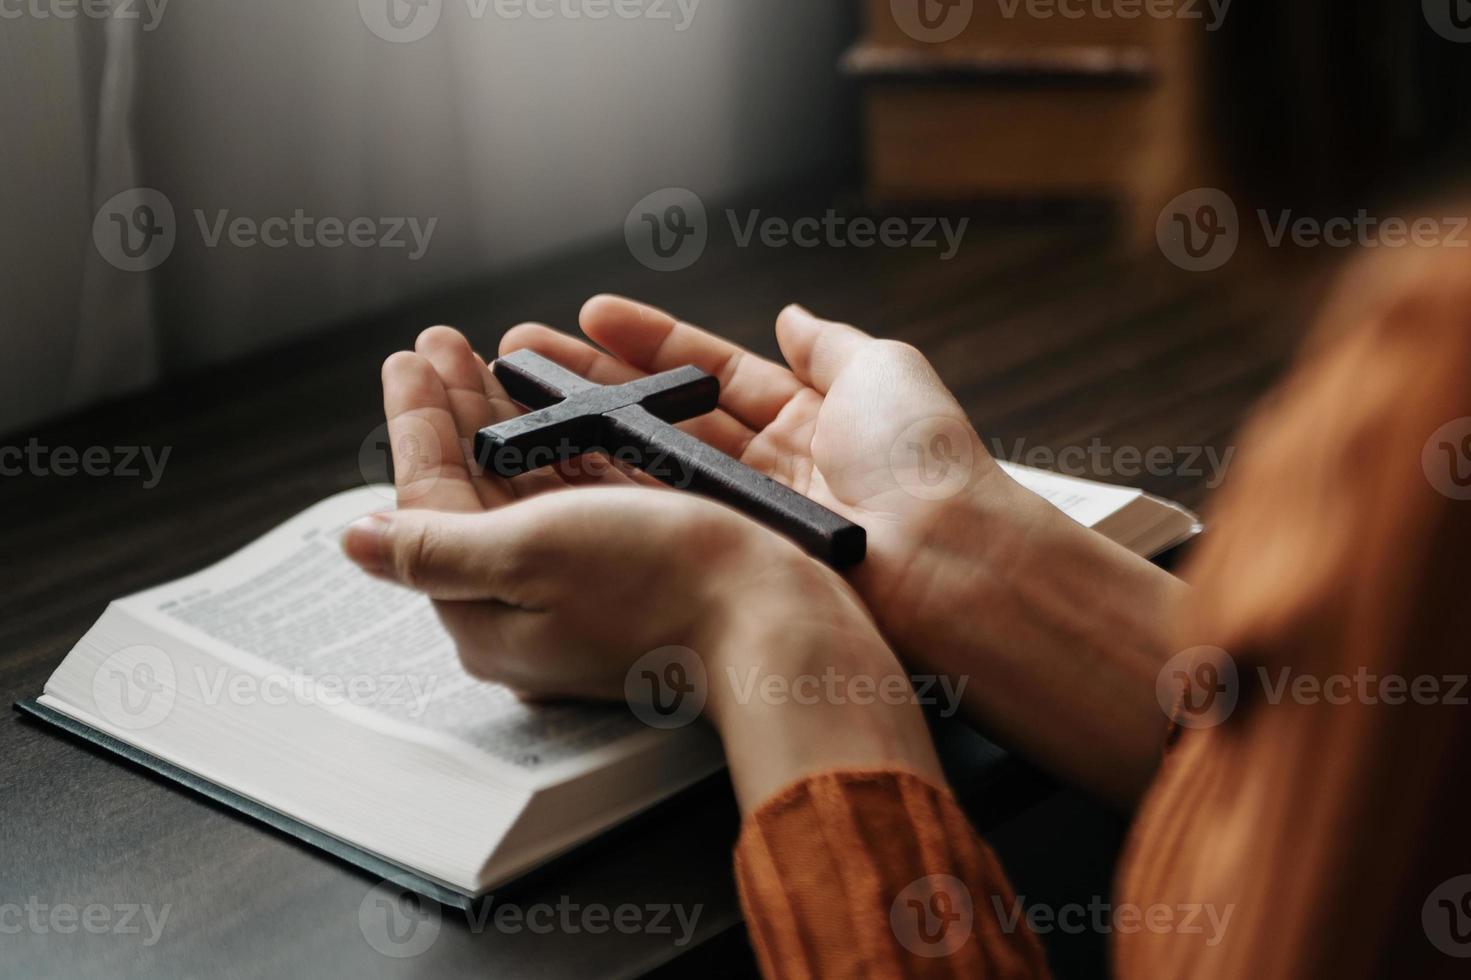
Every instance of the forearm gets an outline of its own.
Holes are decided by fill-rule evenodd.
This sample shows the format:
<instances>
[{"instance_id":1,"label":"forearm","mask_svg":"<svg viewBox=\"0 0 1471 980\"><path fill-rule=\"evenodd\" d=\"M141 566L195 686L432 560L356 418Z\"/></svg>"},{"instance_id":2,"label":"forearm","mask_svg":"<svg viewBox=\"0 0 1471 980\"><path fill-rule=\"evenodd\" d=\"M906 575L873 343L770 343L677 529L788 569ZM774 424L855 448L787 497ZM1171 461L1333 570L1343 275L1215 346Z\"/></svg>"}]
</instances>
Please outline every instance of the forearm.
<instances>
[{"instance_id":1,"label":"forearm","mask_svg":"<svg viewBox=\"0 0 1471 980\"><path fill-rule=\"evenodd\" d=\"M706 710L721 736L742 812L748 813L782 789L814 774L839 770L885 770L910 772L941 785L944 779L926 725L907 674L847 586L837 576L814 565L815 576L800 584L762 591L769 598L758 608L746 603L718 618L706 663L709 696Z\"/></svg>"},{"instance_id":2,"label":"forearm","mask_svg":"<svg viewBox=\"0 0 1471 980\"><path fill-rule=\"evenodd\" d=\"M1008 927L995 910L1020 907L993 853L977 838L945 783L908 675L849 586L839 576L804 559L796 564L761 562L725 571L743 602L716 606L696 641L707 650L708 714L722 736L745 823L736 853L736 874L756 954L766 977L829 975L934 975L1037 980L1047 973L1040 946L1027 928Z\"/></svg>"},{"instance_id":3,"label":"forearm","mask_svg":"<svg viewBox=\"0 0 1471 980\"><path fill-rule=\"evenodd\" d=\"M925 606L892 633L903 654L921 668L966 679L963 703L968 714L991 734L1062 777L1130 806L1153 777L1168 720L1155 695L1157 673L1170 656L1173 619L1188 589L1180 580L1076 523L999 472L956 503L922 547L936 587Z\"/></svg>"}]
</instances>

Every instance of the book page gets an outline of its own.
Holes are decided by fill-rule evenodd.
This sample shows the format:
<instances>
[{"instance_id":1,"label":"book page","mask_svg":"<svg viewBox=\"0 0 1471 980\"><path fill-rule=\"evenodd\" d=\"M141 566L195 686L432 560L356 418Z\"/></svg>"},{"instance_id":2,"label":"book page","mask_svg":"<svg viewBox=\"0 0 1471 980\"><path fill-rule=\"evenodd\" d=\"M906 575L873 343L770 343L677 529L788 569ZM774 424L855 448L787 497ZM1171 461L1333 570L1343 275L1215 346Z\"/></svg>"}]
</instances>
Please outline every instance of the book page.
<instances>
[{"instance_id":1,"label":"book page","mask_svg":"<svg viewBox=\"0 0 1471 980\"><path fill-rule=\"evenodd\" d=\"M354 519L385 507L387 501L369 488L331 497L229 558L197 574L122 600L119 605L150 623L256 675L267 674L274 695L348 713L366 711L382 720L456 740L528 772L554 768L629 736L649 733L624 706L528 706L503 687L475 680L461 668L453 643L424 596L366 575L343 556L337 541L343 528ZM203 678L202 689L218 688L227 680ZM266 697L265 686L250 695Z\"/></svg>"},{"instance_id":2,"label":"book page","mask_svg":"<svg viewBox=\"0 0 1471 980\"><path fill-rule=\"evenodd\" d=\"M1003 470L1020 484L1053 504L1081 525L1093 528L1143 495L1141 490L1114 486L1067 476L999 460Z\"/></svg>"}]
</instances>

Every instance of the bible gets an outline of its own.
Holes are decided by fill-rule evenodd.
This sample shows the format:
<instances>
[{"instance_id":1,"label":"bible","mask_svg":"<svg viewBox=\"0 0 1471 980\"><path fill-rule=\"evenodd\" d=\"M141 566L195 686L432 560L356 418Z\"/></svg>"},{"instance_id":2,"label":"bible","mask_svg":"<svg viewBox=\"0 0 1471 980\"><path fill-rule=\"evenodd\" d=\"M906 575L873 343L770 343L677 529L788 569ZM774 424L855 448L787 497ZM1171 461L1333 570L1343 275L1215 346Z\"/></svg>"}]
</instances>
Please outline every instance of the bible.
<instances>
[{"instance_id":1,"label":"bible","mask_svg":"<svg viewBox=\"0 0 1471 980\"><path fill-rule=\"evenodd\" d=\"M505 689L467 676L428 599L362 573L340 553L339 535L355 519L391 506L392 488L364 486L326 499L207 569L113 602L57 667L39 697L18 705L23 710L297 838L442 903L461 907L721 770L724 763L715 733L702 724L667 730L646 724L626 705L527 704ZM1185 509L1130 490L1003 464L1014 477L1084 523L1149 556L1196 533L1200 525Z\"/></svg>"}]
</instances>

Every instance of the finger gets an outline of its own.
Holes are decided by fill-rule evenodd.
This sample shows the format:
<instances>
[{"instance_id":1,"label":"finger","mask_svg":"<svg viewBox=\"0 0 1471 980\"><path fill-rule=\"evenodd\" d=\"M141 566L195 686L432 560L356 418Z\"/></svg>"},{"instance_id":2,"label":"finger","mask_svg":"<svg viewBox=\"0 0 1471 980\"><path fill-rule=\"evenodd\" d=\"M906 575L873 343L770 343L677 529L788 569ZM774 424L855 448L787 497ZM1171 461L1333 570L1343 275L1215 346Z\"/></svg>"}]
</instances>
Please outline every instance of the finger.
<instances>
[{"instance_id":1,"label":"finger","mask_svg":"<svg viewBox=\"0 0 1471 980\"><path fill-rule=\"evenodd\" d=\"M794 305L786 308L778 318L776 330L779 346L796 377L825 395L843 369L874 338L851 326L818 318L802 307Z\"/></svg>"},{"instance_id":2,"label":"finger","mask_svg":"<svg viewBox=\"0 0 1471 980\"><path fill-rule=\"evenodd\" d=\"M355 522L344 533L341 544L346 555L366 571L424 593L432 599L454 602L487 601L518 607L523 577L518 575L527 551L528 529L540 524L531 514L522 519L503 517L514 509L524 511L526 504L473 514L410 510L375 514Z\"/></svg>"},{"instance_id":3,"label":"finger","mask_svg":"<svg viewBox=\"0 0 1471 980\"><path fill-rule=\"evenodd\" d=\"M620 297L603 295L592 298L581 310L580 325L589 338L642 371L656 373L691 364L718 378L721 386L720 406L748 428L758 431L772 423L784 407L804 386L789 370L702 329L683 322L658 309Z\"/></svg>"},{"instance_id":4,"label":"finger","mask_svg":"<svg viewBox=\"0 0 1471 980\"><path fill-rule=\"evenodd\" d=\"M486 398L491 408L490 425L498 424L523 414L522 409L510 397L491 370L489 363L477 350L474 354L477 369Z\"/></svg>"},{"instance_id":5,"label":"finger","mask_svg":"<svg viewBox=\"0 0 1471 980\"><path fill-rule=\"evenodd\" d=\"M415 351L433 366L447 395L463 452L472 453L476 432L487 426L519 414L517 408L490 374L489 369L462 334L450 327L436 326L421 333L415 344ZM482 505L488 508L507 504L522 493L542 491L562 485L553 474L538 474L520 488L513 488L510 482L477 472L473 473L471 482Z\"/></svg>"},{"instance_id":6,"label":"finger","mask_svg":"<svg viewBox=\"0 0 1471 980\"><path fill-rule=\"evenodd\" d=\"M502 355L522 349L533 350L590 381L606 385L620 384L645 376L644 372L584 342L540 324L524 324L507 332L499 346ZM724 411L717 411L680 424L680 428L726 453L738 457L754 436L754 432Z\"/></svg>"},{"instance_id":7,"label":"finger","mask_svg":"<svg viewBox=\"0 0 1471 980\"><path fill-rule=\"evenodd\" d=\"M432 365L439 377L446 394L461 439L470 439L481 429L491 424L494 419L492 405L487 396L484 378L485 368L464 336L454 329L444 326L436 326L422 332L415 343L415 351Z\"/></svg>"},{"instance_id":8,"label":"finger","mask_svg":"<svg viewBox=\"0 0 1471 980\"><path fill-rule=\"evenodd\" d=\"M562 366L588 380L601 385L618 385L643 377L646 373L580 340L540 323L524 323L506 332L500 344L499 353L503 356L522 349L532 350L555 361Z\"/></svg>"},{"instance_id":9,"label":"finger","mask_svg":"<svg viewBox=\"0 0 1471 980\"><path fill-rule=\"evenodd\" d=\"M474 489L447 394L433 366L417 353L401 352L387 359L382 370L384 405L393 457L399 506L463 512L481 510L481 500Z\"/></svg>"},{"instance_id":10,"label":"finger","mask_svg":"<svg viewBox=\"0 0 1471 980\"><path fill-rule=\"evenodd\" d=\"M416 350L434 366L445 386L463 445L472 445L475 434L484 428L520 415L521 410L505 391L486 363L473 349L466 338L452 328L440 326L424 331L416 342ZM628 479L616 469L589 464L578 467L555 467L534 471L508 482L487 476L473 481L485 506L498 506L510 500L564 487L567 483L578 484L608 482L625 483Z\"/></svg>"}]
</instances>

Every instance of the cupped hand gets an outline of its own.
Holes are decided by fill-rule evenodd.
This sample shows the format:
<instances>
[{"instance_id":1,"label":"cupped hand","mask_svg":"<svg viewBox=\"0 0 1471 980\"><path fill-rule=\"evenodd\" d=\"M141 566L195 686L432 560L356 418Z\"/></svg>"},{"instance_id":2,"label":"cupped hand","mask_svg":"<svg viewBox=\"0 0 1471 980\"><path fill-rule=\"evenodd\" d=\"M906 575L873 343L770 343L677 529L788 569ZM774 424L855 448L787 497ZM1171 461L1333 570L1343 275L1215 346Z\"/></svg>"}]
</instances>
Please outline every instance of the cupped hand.
<instances>
[{"instance_id":1,"label":"cupped hand","mask_svg":"<svg viewBox=\"0 0 1471 980\"><path fill-rule=\"evenodd\" d=\"M979 681L965 687L964 709L991 734L1059 775L1121 801L1133 800L1153 775L1165 719L1155 697L1155 679L1171 653L1170 625L1186 589L1168 574L1076 522L1011 479L990 455L929 362L911 346L873 338L854 327L817 318L798 306L782 311L775 330L786 368L650 307L622 299L599 296L582 310L581 328L602 350L539 325L523 325L505 335L501 352L529 347L602 384L693 363L721 380L720 411L684 424L690 432L867 528L869 556L847 575L892 645L913 669Z\"/></svg>"},{"instance_id":2,"label":"cupped hand","mask_svg":"<svg viewBox=\"0 0 1471 980\"><path fill-rule=\"evenodd\" d=\"M592 380L609 385L693 363L721 381L720 410L681 426L709 443L868 529L869 556L850 576L894 642L902 647L916 636L910 626L919 616L954 616L954 604L968 585L938 560L943 556L964 555L965 575L975 574L984 556L1021 532L1039 515L1036 498L1022 491L991 459L963 411L924 356L909 345L874 338L852 326L824 320L795 305L782 312L776 323L777 342L789 366L782 366L650 306L607 295L590 300L579 317L583 332L603 350L538 324L523 324L504 335L501 354L529 348ZM960 540L976 533L976 522L959 518L979 500L1012 515L984 539Z\"/></svg>"},{"instance_id":3,"label":"cupped hand","mask_svg":"<svg viewBox=\"0 0 1471 980\"><path fill-rule=\"evenodd\" d=\"M475 431L520 413L463 335L440 326L421 334L413 350L389 357L382 370L385 401L400 509L355 524L343 541L349 555L364 568L429 595L472 673L534 696L617 697L629 658L672 644L710 652L730 647L741 625L735 609L790 627L801 621L819 625L838 649L852 632L865 633L881 647L868 615L848 584L776 533L709 499L660 488L654 481L592 459L573 460L561 470L549 468L508 480L477 470L470 449Z\"/></svg>"},{"instance_id":4,"label":"cupped hand","mask_svg":"<svg viewBox=\"0 0 1471 980\"><path fill-rule=\"evenodd\" d=\"M680 646L700 661L708 687L706 710L724 739L738 796L747 810L805 773L851 767L900 767L939 781L940 772L917 704L753 700L736 678L772 678L799 684L835 669L862 685L906 676L855 592L843 578L770 530L711 500L667 490L595 460L579 460L574 472L547 469L508 481L474 472L467 449L476 430L519 412L463 337L445 327L422 334L414 351L389 358L382 375L401 509L358 521L344 535L343 548L363 569L429 595L470 673L535 698L623 699L633 670L643 657ZM564 493L569 484L595 484Z\"/></svg>"},{"instance_id":5,"label":"cupped hand","mask_svg":"<svg viewBox=\"0 0 1471 980\"><path fill-rule=\"evenodd\" d=\"M420 333L413 351L400 352L387 359L382 368L383 397L399 507L454 512L479 512L570 485L630 485L635 479L600 457L591 456L508 480L480 470L473 462L473 439L478 430L522 414L467 339L453 328L437 326Z\"/></svg>"},{"instance_id":6,"label":"cupped hand","mask_svg":"<svg viewBox=\"0 0 1471 980\"><path fill-rule=\"evenodd\" d=\"M344 541L348 553L362 568L431 597L470 674L539 698L622 698L626 673L637 658L662 647L679 646L695 651L712 671L734 646L739 608L794 625L800 621L821 623L839 647L845 632L872 632L861 605L844 582L782 539L724 507L696 496L625 486L546 494L478 514L414 510L379 514L353 525Z\"/></svg>"}]
</instances>

